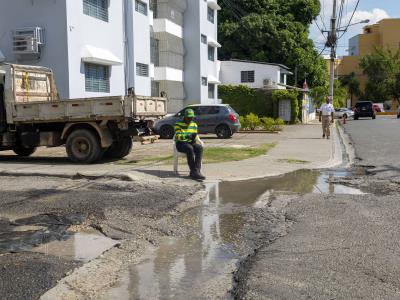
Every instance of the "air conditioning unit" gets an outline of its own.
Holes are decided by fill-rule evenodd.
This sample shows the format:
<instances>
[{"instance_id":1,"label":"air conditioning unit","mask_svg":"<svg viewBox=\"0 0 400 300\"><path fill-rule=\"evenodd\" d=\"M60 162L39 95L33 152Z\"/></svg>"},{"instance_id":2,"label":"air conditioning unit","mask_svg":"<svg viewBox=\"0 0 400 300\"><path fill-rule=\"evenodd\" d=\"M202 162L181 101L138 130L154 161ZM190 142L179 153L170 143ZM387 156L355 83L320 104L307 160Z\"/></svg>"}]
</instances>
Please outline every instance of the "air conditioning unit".
<instances>
[{"instance_id":1,"label":"air conditioning unit","mask_svg":"<svg viewBox=\"0 0 400 300\"><path fill-rule=\"evenodd\" d=\"M269 79L264 79L263 81L263 85L266 86L273 86L274 84L272 80L273 79L267 78Z\"/></svg>"},{"instance_id":2,"label":"air conditioning unit","mask_svg":"<svg viewBox=\"0 0 400 300\"><path fill-rule=\"evenodd\" d=\"M13 52L18 55L33 54L40 55L41 47L45 44L44 33L44 29L39 27L30 27L28 28L22 28L18 29L13 32Z\"/></svg>"}]
</instances>

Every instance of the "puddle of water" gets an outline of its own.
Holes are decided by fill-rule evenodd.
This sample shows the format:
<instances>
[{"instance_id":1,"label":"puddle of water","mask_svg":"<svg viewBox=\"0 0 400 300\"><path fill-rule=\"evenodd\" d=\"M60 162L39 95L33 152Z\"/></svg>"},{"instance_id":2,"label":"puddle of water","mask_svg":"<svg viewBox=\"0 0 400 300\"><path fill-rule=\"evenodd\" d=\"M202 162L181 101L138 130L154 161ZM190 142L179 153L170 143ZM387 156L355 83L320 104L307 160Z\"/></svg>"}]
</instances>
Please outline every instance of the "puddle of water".
<instances>
[{"instance_id":1,"label":"puddle of water","mask_svg":"<svg viewBox=\"0 0 400 300\"><path fill-rule=\"evenodd\" d=\"M106 251L118 244L116 241L106 237L93 230L89 230L81 232L68 235L65 240L55 240L45 244L40 245L31 249L30 251L61 257L66 259L87 262L97 257Z\"/></svg>"},{"instance_id":2,"label":"puddle of water","mask_svg":"<svg viewBox=\"0 0 400 300\"><path fill-rule=\"evenodd\" d=\"M208 195L201 207L185 216L183 222L188 222L197 230L196 234L183 238L167 238L159 247L149 254L142 263L132 266L119 283L117 287L111 290L105 299L185 299L232 298L225 289L232 284L232 272L239 257L235 249L238 234L248 221L244 213L237 213L237 207L265 207L265 198L277 191L282 192L293 192L302 194L311 193L341 193L358 194L362 192L333 182L334 178L341 178L351 175L345 171L327 172L323 173L316 171L302 170L278 177L243 181L239 182L207 183L206 188Z\"/></svg>"}]
</instances>

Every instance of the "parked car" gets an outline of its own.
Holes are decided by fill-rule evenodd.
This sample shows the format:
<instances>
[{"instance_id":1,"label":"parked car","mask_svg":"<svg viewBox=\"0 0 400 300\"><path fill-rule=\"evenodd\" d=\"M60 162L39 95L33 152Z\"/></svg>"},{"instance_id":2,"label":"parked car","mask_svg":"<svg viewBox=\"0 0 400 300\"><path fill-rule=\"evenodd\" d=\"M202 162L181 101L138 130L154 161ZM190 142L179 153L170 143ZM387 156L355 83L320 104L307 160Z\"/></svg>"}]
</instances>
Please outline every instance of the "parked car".
<instances>
[{"instance_id":1,"label":"parked car","mask_svg":"<svg viewBox=\"0 0 400 300\"><path fill-rule=\"evenodd\" d=\"M153 130L163 138L166 139L172 139L175 133L174 128L175 123L182 119L185 110L189 108L194 110L196 116L195 121L198 125L199 134L207 134L212 133L216 134L218 138L230 138L232 135L240 130L241 126L239 119L239 115L228 105L222 104L216 105L191 105L174 115L155 122Z\"/></svg>"},{"instance_id":2,"label":"parked car","mask_svg":"<svg viewBox=\"0 0 400 300\"><path fill-rule=\"evenodd\" d=\"M384 108L383 103L375 103L374 102L373 107L376 113L377 112L384 112Z\"/></svg>"},{"instance_id":3,"label":"parked car","mask_svg":"<svg viewBox=\"0 0 400 300\"><path fill-rule=\"evenodd\" d=\"M347 118L354 117L354 113L351 109L345 108L337 108L339 109L335 109L334 117L339 119L344 117Z\"/></svg>"},{"instance_id":4,"label":"parked car","mask_svg":"<svg viewBox=\"0 0 400 300\"><path fill-rule=\"evenodd\" d=\"M400 119L400 105L398 108L397 114L397 118Z\"/></svg>"},{"instance_id":5,"label":"parked car","mask_svg":"<svg viewBox=\"0 0 400 300\"><path fill-rule=\"evenodd\" d=\"M361 117L371 117L372 119L376 119L376 113L373 107L373 103L370 101L361 101L357 103L356 103L354 111L354 120L358 120Z\"/></svg>"}]
</instances>

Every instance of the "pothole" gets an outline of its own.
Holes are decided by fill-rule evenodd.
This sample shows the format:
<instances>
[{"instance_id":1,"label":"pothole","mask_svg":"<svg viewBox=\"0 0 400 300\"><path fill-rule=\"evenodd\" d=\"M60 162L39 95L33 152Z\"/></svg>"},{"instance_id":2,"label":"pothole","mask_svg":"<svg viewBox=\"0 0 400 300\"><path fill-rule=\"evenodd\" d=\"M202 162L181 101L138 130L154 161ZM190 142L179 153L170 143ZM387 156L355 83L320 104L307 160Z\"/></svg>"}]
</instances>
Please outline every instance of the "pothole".
<instances>
[{"instance_id":1,"label":"pothole","mask_svg":"<svg viewBox=\"0 0 400 300\"><path fill-rule=\"evenodd\" d=\"M239 244L244 243L242 233L251 227L257 232L251 234L258 238L268 238L268 233L266 228L273 218L266 210L262 211L260 219L256 220L255 212L266 208L270 199L286 193L291 195L312 193L335 194L364 194L361 190L347 186L337 182L354 175L346 170L324 171L325 172L302 170L276 177L233 182L212 182L205 184L208 195L202 206L182 216L182 224L194 228L193 233L183 238L167 238L155 249L144 258L142 263L130 266L129 270L124 274L117 287L110 290L105 299L113 298L124 299L158 299L219 298L228 299L232 298L228 291L232 284L232 273L237 269L236 265L243 254L239 249ZM260 220L262 224L255 229L253 225Z\"/></svg>"}]
</instances>

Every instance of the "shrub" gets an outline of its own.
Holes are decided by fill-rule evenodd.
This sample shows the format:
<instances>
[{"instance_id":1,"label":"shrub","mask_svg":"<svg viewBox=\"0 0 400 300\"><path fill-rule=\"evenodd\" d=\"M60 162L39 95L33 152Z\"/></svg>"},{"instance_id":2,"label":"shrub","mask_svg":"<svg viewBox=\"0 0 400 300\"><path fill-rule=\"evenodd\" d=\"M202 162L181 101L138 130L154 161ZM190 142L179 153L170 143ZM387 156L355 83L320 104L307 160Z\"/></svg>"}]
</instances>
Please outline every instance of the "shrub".
<instances>
[{"instance_id":1,"label":"shrub","mask_svg":"<svg viewBox=\"0 0 400 300\"><path fill-rule=\"evenodd\" d=\"M272 118L266 117L262 117L264 118L261 118L262 125L264 129L264 130L269 131L273 131L275 126L275 120Z\"/></svg>"},{"instance_id":2,"label":"shrub","mask_svg":"<svg viewBox=\"0 0 400 300\"><path fill-rule=\"evenodd\" d=\"M278 131L282 131L284 127L285 123L285 121L283 119L279 118L275 120L274 126L274 130Z\"/></svg>"},{"instance_id":3,"label":"shrub","mask_svg":"<svg viewBox=\"0 0 400 300\"><path fill-rule=\"evenodd\" d=\"M247 126L250 130L254 130L261 125L261 123L260 118L256 115L252 113L251 113L247 115L246 114L245 120L245 124L246 122Z\"/></svg>"}]
</instances>

